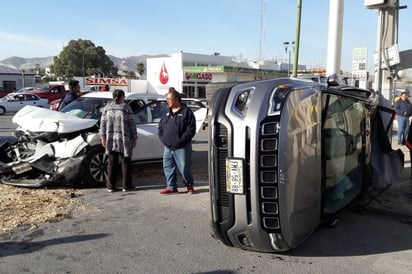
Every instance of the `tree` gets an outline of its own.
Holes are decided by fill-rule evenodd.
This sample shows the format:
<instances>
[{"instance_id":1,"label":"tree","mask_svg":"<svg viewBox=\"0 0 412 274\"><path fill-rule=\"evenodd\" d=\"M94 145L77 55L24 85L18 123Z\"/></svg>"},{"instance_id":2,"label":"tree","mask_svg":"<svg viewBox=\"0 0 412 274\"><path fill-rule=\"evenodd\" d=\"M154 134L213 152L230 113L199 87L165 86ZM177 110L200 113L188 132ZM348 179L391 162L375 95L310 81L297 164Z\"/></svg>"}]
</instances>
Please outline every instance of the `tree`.
<instances>
[{"instance_id":1,"label":"tree","mask_svg":"<svg viewBox=\"0 0 412 274\"><path fill-rule=\"evenodd\" d=\"M143 63L138 63L136 67L136 69L140 76L142 76L145 71L145 67Z\"/></svg>"},{"instance_id":2,"label":"tree","mask_svg":"<svg viewBox=\"0 0 412 274\"><path fill-rule=\"evenodd\" d=\"M52 67L52 71L56 76L68 79L74 76L87 76L91 74L101 74L102 76L111 75L117 70L105 51L101 46L95 46L94 43L89 40L77 39L79 40L71 40L63 49L59 56L54 57L54 63Z\"/></svg>"}]
</instances>

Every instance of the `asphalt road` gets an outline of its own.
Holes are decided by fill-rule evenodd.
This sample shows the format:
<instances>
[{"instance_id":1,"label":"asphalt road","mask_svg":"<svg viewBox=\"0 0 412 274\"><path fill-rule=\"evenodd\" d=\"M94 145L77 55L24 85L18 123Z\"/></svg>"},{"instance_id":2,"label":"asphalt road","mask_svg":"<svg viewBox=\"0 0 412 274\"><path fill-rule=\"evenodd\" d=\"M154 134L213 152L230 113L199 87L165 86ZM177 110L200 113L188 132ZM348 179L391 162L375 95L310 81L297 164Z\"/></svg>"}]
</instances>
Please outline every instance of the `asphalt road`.
<instances>
[{"instance_id":1,"label":"asphalt road","mask_svg":"<svg viewBox=\"0 0 412 274\"><path fill-rule=\"evenodd\" d=\"M81 199L87 207L71 217L58 222L46 223L37 228L21 227L11 234L0 234L0 273L411 273L412 269L412 225L395 218L369 214L361 215L347 211L342 213L338 224L335 228L320 227L297 249L281 254L258 253L227 247L213 237L210 225L210 204L207 174L203 172L207 165L207 143L203 140L196 140L193 147L196 190L194 195L187 195L183 186L180 193L166 196L158 194L164 183L160 164L150 166L152 176L138 176L146 172L145 166L138 167L135 171L135 190L127 193L120 192L108 193L102 188L81 189L81 194L73 199Z\"/></svg>"}]
</instances>

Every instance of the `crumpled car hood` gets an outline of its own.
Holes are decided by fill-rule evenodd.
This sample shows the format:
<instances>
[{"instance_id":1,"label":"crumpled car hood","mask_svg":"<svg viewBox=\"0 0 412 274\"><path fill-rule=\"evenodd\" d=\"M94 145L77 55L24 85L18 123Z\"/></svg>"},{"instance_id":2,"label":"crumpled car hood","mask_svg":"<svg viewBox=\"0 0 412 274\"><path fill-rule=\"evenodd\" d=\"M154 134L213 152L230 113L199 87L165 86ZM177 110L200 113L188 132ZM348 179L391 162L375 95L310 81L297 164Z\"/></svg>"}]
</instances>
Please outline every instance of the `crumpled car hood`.
<instances>
[{"instance_id":1,"label":"crumpled car hood","mask_svg":"<svg viewBox=\"0 0 412 274\"><path fill-rule=\"evenodd\" d=\"M16 113L12 119L12 122L18 125L21 129L33 132L46 132L67 133L74 132L89 128L94 126L99 120L93 119L84 119L77 117L64 113L52 110L33 106L26 106Z\"/></svg>"}]
</instances>

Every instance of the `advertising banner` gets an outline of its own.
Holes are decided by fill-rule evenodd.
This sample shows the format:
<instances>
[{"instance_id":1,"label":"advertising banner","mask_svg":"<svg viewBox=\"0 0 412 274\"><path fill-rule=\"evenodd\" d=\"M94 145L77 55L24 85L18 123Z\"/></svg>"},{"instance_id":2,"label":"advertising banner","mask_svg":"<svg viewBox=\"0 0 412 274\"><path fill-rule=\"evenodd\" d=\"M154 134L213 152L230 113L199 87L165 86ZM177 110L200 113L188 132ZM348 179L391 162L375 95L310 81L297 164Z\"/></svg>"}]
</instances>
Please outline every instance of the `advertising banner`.
<instances>
[{"instance_id":1,"label":"advertising banner","mask_svg":"<svg viewBox=\"0 0 412 274\"><path fill-rule=\"evenodd\" d=\"M174 87L177 91L182 92L182 82L184 78L183 73L183 69L182 64L181 55L177 54L170 57L166 57L154 58L147 59L147 79L149 83L149 91L150 93L154 92L158 94L165 95L170 87Z\"/></svg>"}]
</instances>

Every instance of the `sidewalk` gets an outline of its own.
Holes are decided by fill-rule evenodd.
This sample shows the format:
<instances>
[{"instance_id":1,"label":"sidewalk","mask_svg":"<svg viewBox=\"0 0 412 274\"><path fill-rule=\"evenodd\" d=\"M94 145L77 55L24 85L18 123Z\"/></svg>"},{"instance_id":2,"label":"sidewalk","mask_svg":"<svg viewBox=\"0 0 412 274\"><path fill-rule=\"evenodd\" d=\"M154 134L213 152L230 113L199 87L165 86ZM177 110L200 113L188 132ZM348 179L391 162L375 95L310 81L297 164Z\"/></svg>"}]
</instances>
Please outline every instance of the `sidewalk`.
<instances>
[{"instance_id":1,"label":"sidewalk","mask_svg":"<svg viewBox=\"0 0 412 274\"><path fill-rule=\"evenodd\" d=\"M385 191L381 194L373 201L367 206L367 210L382 214L390 215L398 219L403 222L406 222L412 224L412 190L411 167L411 162L409 149L403 145L398 145L395 137L392 144L394 150L401 149L404 154L405 160L404 168L402 172L401 180L399 182L395 182Z\"/></svg>"}]
</instances>

